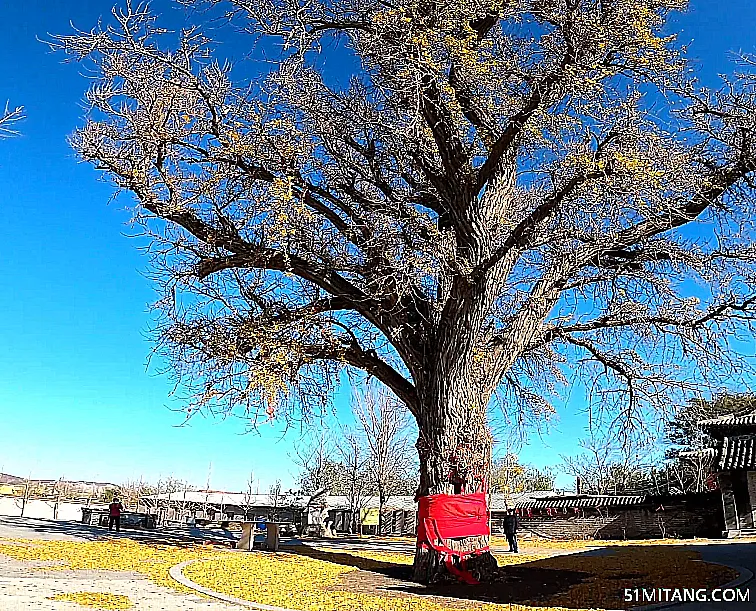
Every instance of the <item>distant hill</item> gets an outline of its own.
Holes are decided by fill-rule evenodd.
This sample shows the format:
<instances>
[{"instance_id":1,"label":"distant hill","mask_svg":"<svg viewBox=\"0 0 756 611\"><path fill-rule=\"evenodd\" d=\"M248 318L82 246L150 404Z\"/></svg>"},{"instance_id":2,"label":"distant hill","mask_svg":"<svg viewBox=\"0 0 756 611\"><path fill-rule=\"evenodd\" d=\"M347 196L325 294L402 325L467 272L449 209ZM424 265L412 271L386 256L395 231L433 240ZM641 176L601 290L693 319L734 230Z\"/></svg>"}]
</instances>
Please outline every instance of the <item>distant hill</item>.
<instances>
[{"instance_id":1,"label":"distant hill","mask_svg":"<svg viewBox=\"0 0 756 611\"><path fill-rule=\"evenodd\" d=\"M13 484L11 485L19 484L23 484L25 479L4 473L0 473L0 484Z\"/></svg>"},{"instance_id":2,"label":"distant hill","mask_svg":"<svg viewBox=\"0 0 756 611\"><path fill-rule=\"evenodd\" d=\"M31 478L29 482L38 485L53 485L60 484L77 489L91 489L96 491L100 491L106 489L118 489L118 485L108 482L95 482L80 480L64 480ZM26 478L19 477L4 473L0 473L0 484L21 485L26 482Z\"/></svg>"}]
</instances>

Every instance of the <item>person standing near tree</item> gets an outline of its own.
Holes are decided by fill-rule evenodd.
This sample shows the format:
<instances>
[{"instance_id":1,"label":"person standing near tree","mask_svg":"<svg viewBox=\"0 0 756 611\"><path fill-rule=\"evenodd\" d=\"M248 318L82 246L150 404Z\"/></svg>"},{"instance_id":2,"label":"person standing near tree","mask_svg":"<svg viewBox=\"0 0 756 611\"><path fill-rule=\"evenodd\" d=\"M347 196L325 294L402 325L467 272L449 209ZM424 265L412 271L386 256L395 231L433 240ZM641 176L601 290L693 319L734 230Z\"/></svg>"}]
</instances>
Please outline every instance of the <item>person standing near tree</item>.
<instances>
[{"instance_id":1,"label":"person standing near tree","mask_svg":"<svg viewBox=\"0 0 756 611\"><path fill-rule=\"evenodd\" d=\"M517 517L515 514L513 509L509 509L503 521L503 529L510 547L509 552L518 553L517 530L519 526L519 522Z\"/></svg>"},{"instance_id":2,"label":"person standing near tree","mask_svg":"<svg viewBox=\"0 0 756 611\"><path fill-rule=\"evenodd\" d=\"M115 524L116 532L120 532L120 527L121 515L123 511L123 506L118 498L115 496L109 506L109 516L108 527L111 531Z\"/></svg>"}]
</instances>

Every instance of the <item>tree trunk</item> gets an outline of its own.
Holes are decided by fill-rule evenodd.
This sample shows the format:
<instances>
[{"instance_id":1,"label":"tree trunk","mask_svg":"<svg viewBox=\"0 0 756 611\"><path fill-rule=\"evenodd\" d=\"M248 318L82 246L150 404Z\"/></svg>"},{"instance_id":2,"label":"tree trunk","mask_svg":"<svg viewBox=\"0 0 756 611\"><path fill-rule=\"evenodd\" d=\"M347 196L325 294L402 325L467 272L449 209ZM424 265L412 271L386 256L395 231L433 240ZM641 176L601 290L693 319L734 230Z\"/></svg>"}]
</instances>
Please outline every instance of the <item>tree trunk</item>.
<instances>
[{"instance_id":1,"label":"tree trunk","mask_svg":"<svg viewBox=\"0 0 756 611\"><path fill-rule=\"evenodd\" d=\"M486 320L507 276L505 267L512 264L503 260L482 277L474 281L459 275L447 286L439 286L439 299L445 303L435 332L427 340L426 362L412 371L417 391L416 416L419 432L417 445L420 464L420 480L417 498L441 494L487 494L490 475L492 440L487 421L488 403L501 378L517 354L515 346L503 351L490 350L486 340ZM489 258L493 247L486 223L505 210L516 183L516 164L510 160L501 161L509 167L487 189L484 198L464 205L466 220L464 231L457 234L457 246L461 255L474 267ZM438 546L460 553L474 552L464 560L466 570L478 581L493 581L498 575L498 564L490 551L477 551L488 547L489 534L445 539ZM414 563L414 577L417 581L429 583L458 578L451 574L445 563L447 552L440 552L418 541ZM486 524L480 529L489 532Z\"/></svg>"},{"instance_id":2,"label":"tree trunk","mask_svg":"<svg viewBox=\"0 0 756 611\"><path fill-rule=\"evenodd\" d=\"M419 438L417 444L420 463L420 483L417 498L438 494L470 494L487 492L491 461L492 439L487 423L485 406L480 395L486 395L479 388L475 399L467 392L445 397L453 399L438 401L419 417ZM444 554L418 542L414 563L414 580L424 583L458 580L446 567ZM468 557L464 562L464 569L470 572L477 581L484 582L494 580L497 574L497 562L488 550ZM443 546L463 553L488 548L489 535L482 535L443 540ZM454 566L461 568L457 558Z\"/></svg>"},{"instance_id":3,"label":"tree trunk","mask_svg":"<svg viewBox=\"0 0 756 611\"><path fill-rule=\"evenodd\" d=\"M385 535L383 526L384 522L384 518L383 514L385 503L385 493L381 485L378 489L379 495L379 509L377 531L377 536L381 536Z\"/></svg>"}]
</instances>

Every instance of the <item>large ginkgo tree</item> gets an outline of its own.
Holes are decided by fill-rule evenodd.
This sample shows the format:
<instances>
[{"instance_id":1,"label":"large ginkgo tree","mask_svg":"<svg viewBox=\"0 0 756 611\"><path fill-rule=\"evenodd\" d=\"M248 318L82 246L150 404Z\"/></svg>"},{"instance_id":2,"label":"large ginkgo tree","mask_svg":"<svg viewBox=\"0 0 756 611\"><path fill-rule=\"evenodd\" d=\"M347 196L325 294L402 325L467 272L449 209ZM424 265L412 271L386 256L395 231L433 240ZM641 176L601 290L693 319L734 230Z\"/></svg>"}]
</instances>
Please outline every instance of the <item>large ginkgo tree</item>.
<instances>
[{"instance_id":1,"label":"large ginkgo tree","mask_svg":"<svg viewBox=\"0 0 756 611\"><path fill-rule=\"evenodd\" d=\"M685 0L185 0L196 27L168 33L145 5L114 10L113 24L54 37L51 44L87 66L89 113L70 139L78 154L134 198L134 222L142 227L160 295L157 343L191 398L187 410L237 411L253 420L291 417L328 396L342 368L365 372L390 388L417 420L420 469L418 496L469 495L486 491L492 442L486 416L490 400L499 391L513 404L541 411L571 375L582 375L593 398L626 429L696 384L714 384L738 365L733 340L751 337L756 294L754 232L756 149L756 81L751 60L744 56L717 92L701 88L668 16L687 7ZM490 578L495 568L484 531L431 546L418 543L415 578L434 581L459 565L457 555L478 550L465 564L476 578ZM252 53L235 68L222 60L225 48L240 53L240 36ZM215 45L225 32L236 41L226 47Z\"/></svg>"}]
</instances>

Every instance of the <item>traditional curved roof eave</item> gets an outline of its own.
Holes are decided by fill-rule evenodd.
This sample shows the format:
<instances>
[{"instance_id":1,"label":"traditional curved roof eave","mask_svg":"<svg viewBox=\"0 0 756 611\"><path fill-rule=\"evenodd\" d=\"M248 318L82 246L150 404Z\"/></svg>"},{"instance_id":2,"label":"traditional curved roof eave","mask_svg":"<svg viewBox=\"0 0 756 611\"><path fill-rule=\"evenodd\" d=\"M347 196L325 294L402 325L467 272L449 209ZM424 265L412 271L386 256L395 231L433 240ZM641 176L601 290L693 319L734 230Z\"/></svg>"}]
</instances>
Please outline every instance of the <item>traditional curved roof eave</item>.
<instances>
[{"instance_id":1,"label":"traditional curved roof eave","mask_svg":"<svg viewBox=\"0 0 756 611\"><path fill-rule=\"evenodd\" d=\"M751 427L756 427L756 409L752 412L743 414L732 414L711 419L698 421L698 425L704 428L735 427L742 426Z\"/></svg>"},{"instance_id":2,"label":"traditional curved roof eave","mask_svg":"<svg viewBox=\"0 0 756 611\"><path fill-rule=\"evenodd\" d=\"M740 436L730 436L724 438L721 451L718 462L718 468L722 471L726 471L736 469L747 469L751 470L756 469L756 435L742 435Z\"/></svg>"},{"instance_id":3,"label":"traditional curved roof eave","mask_svg":"<svg viewBox=\"0 0 756 611\"><path fill-rule=\"evenodd\" d=\"M531 499L517 502L513 505L517 509L543 509L582 508L623 507L635 506L644 504L647 500L647 495L624 495L620 496L608 495L578 495L573 496L553 497Z\"/></svg>"},{"instance_id":4,"label":"traditional curved roof eave","mask_svg":"<svg viewBox=\"0 0 756 611\"><path fill-rule=\"evenodd\" d=\"M704 458L712 458L716 457L718 452L718 448L712 447L702 449L687 451L680 452L678 456L683 459Z\"/></svg>"}]
</instances>

